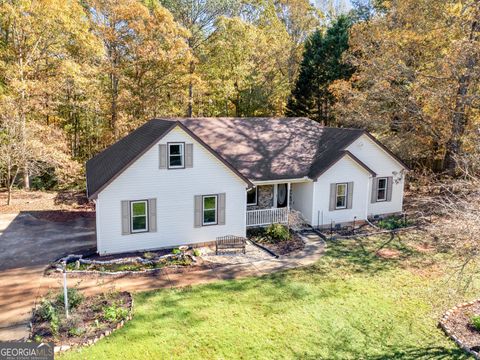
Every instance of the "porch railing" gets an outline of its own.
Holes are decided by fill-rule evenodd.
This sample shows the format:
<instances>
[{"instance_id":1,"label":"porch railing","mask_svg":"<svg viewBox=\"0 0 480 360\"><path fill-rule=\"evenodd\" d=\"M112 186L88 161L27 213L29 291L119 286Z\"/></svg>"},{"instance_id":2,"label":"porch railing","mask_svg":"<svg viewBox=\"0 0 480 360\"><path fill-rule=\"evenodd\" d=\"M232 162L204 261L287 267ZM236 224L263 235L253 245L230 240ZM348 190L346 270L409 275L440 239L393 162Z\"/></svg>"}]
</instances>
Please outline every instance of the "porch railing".
<instances>
[{"instance_id":1,"label":"porch railing","mask_svg":"<svg viewBox=\"0 0 480 360\"><path fill-rule=\"evenodd\" d=\"M285 206L285 208L276 208L253 210L248 210L246 216L247 214L246 225L247 227L268 225L274 223L288 224L288 210Z\"/></svg>"}]
</instances>

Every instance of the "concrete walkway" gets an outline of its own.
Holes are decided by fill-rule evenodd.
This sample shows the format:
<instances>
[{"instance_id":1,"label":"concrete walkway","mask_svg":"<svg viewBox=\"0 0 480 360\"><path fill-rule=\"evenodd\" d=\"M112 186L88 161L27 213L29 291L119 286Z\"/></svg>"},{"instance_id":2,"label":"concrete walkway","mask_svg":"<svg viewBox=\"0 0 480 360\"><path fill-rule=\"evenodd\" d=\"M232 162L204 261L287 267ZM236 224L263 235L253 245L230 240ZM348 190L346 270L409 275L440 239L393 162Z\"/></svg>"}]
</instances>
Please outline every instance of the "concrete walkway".
<instances>
[{"instance_id":1,"label":"concrete walkway","mask_svg":"<svg viewBox=\"0 0 480 360\"><path fill-rule=\"evenodd\" d=\"M251 262L220 266L212 266L211 268L194 271L175 273L157 272L155 275L149 274L128 275L123 277L105 275L87 279L69 278L69 285L76 285L79 289L87 294L93 294L113 289L123 291L136 292L173 287L179 287L209 283L221 280L235 279L253 276L259 276L271 273L313 264L321 257L324 251L325 246L324 242L315 232L302 234L302 238L305 243L305 247L300 251L278 258L273 257L267 260L251 261ZM57 285L51 284L55 287L60 285L59 279L57 279Z\"/></svg>"},{"instance_id":2,"label":"concrete walkway","mask_svg":"<svg viewBox=\"0 0 480 360\"><path fill-rule=\"evenodd\" d=\"M9 217L5 215L0 215L0 341L21 339L28 336L28 326L32 308L41 296L52 290L56 291L62 286L61 277L43 277L43 271L48 263L59 257L92 245L94 238L91 223L82 223L83 219L70 224L45 222L34 218L27 214L13 214ZM209 283L221 280L256 276L313 264L322 256L325 244L317 234L312 232L302 235L305 245L304 249L284 257L261 260L231 265L215 266L205 269L179 273L170 273L164 272L128 275L122 277L105 275L86 279L70 277L68 281L69 286L77 286L79 290L89 295L112 289L136 292ZM68 239L64 238L68 233Z\"/></svg>"}]
</instances>

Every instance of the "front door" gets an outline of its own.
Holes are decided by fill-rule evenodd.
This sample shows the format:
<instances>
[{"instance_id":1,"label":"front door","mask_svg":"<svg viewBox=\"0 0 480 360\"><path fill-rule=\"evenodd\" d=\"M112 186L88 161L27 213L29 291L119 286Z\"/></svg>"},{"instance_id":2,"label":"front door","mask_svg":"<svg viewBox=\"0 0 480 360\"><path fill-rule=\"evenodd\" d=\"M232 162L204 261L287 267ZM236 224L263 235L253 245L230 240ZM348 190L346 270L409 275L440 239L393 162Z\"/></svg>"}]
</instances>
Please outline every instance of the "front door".
<instances>
[{"instance_id":1,"label":"front door","mask_svg":"<svg viewBox=\"0 0 480 360\"><path fill-rule=\"evenodd\" d=\"M277 208L280 208L287 207L287 200L288 202L287 195L287 184L278 184L277 187Z\"/></svg>"}]
</instances>

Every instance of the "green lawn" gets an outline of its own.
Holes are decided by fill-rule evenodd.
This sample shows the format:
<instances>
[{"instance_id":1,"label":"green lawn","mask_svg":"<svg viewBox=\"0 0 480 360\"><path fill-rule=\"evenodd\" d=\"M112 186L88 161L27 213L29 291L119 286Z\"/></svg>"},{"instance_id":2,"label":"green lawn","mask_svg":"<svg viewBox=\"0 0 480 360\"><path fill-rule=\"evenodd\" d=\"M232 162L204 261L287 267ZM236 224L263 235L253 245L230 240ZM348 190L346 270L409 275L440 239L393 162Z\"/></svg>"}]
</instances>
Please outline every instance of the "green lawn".
<instances>
[{"instance_id":1,"label":"green lawn","mask_svg":"<svg viewBox=\"0 0 480 360\"><path fill-rule=\"evenodd\" d=\"M450 359L465 358L463 354L437 327L439 316L456 302L474 297L473 289L463 295L455 291L455 282L447 281L447 274L453 270L445 254L420 253L396 240L386 247L399 251L400 258L386 260L375 255L375 251L386 238L370 240L329 243L327 254L314 266L258 278L230 281L176 290L164 290L135 295L135 317L125 327L92 347L64 354L61 359L175 359L271 359L288 358L295 359Z\"/></svg>"}]
</instances>

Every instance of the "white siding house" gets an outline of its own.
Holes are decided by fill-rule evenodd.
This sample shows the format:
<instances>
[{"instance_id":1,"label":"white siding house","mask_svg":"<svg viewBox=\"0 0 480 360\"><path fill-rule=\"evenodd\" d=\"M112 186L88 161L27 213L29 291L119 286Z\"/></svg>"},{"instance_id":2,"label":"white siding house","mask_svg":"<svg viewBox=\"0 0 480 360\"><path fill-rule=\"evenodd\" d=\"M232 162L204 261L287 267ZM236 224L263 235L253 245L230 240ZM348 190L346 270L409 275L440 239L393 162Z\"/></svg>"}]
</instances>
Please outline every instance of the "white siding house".
<instances>
[{"instance_id":1,"label":"white siding house","mask_svg":"<svg viewBox=\"0 0 480 360\"><path fill-rule=\"evenodd\" d=\"M245 236L246 228L245 224L246 210L245 196L246 184L235 174L194 139L179 128L176 128L154 145L99 193L96 202L97 251L101 254L118 253L130 251L175 247L183 244L214 241L218 237L226 234ZM121 208L122 201L131 201L156 198L156 232L142 232L122 235ZM194 226L194 196L199 195L220 194L225 193L225 225ZM193 168L159 169L159 145L173 142L193 143Z\"/></svg>"},{"instance_id":2,"label":"white siding house","mask_svg":"<svg viewBox=\"0 0 480 360\"><path fill-rule=\"evenodd\" d=\"M287 223L292 209L299 211L308 225L326 227L402 212L406 166L370 134L360 129L327 128L306 118L180 118L180 119L152 119L87 162L87 195L96 202L96 220L97 250L99 254L106 254L176 247L187 244L208 243L227 235L245 237L247 228L276 222ZM247 208L247 190L250 202Z\"/></svg>"}]
</instances>

